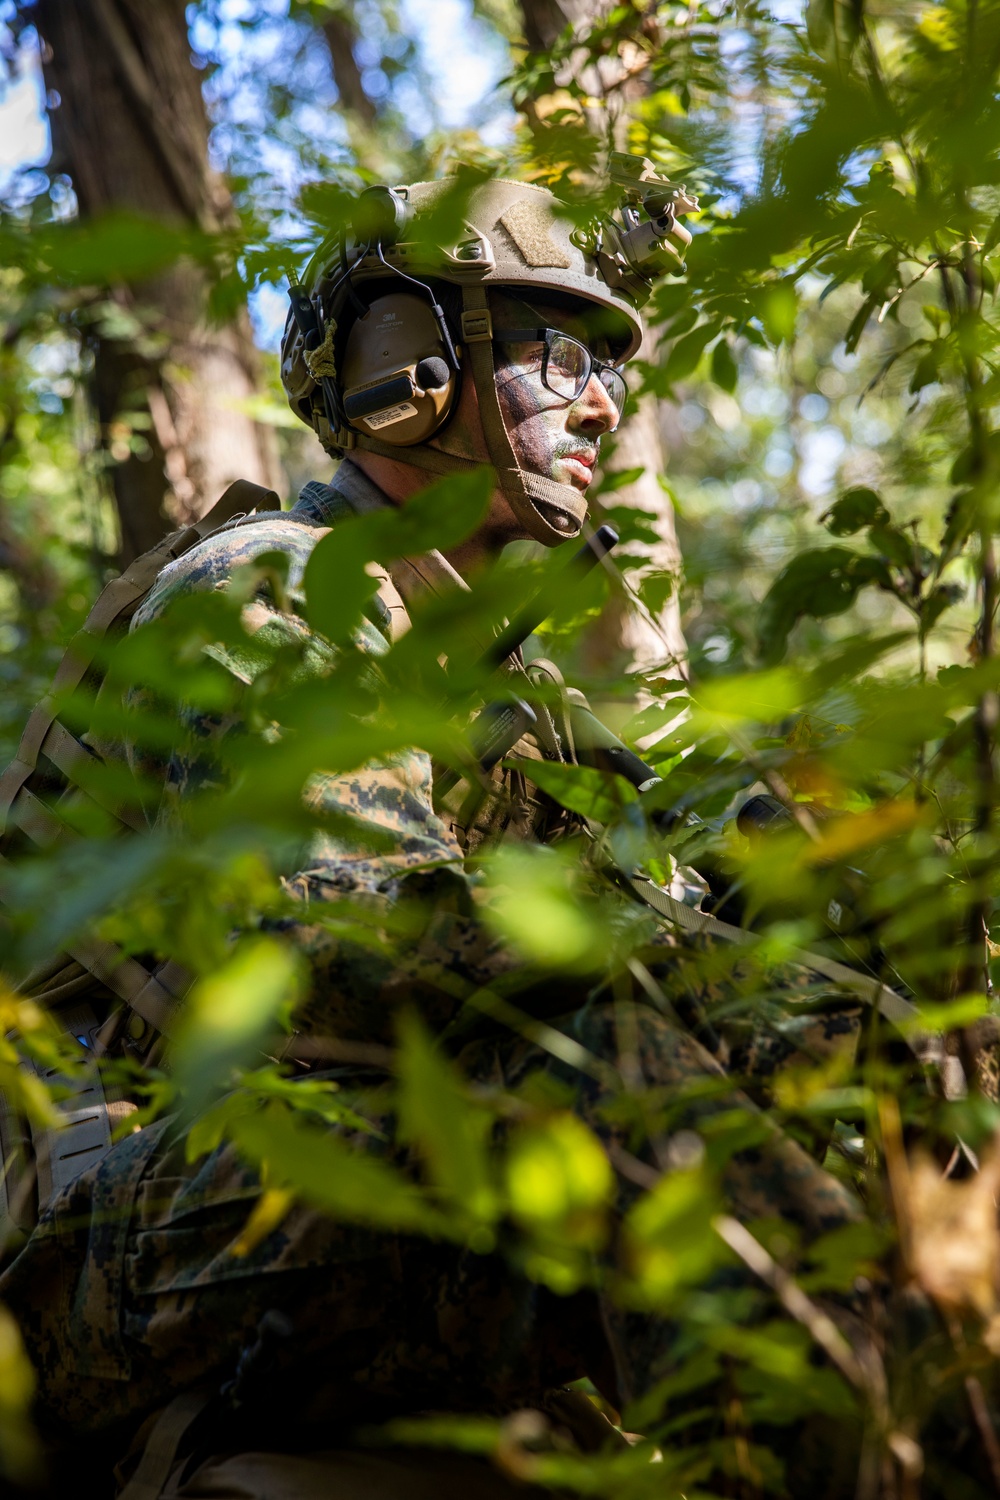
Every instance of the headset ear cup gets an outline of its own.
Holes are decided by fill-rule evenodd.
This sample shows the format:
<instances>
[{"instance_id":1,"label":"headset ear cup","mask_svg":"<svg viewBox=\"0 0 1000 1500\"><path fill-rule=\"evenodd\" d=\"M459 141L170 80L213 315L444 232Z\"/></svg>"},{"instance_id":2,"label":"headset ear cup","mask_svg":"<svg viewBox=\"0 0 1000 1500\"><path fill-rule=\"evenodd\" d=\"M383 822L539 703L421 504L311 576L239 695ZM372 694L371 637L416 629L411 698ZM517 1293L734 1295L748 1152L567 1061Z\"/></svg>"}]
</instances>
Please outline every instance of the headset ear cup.
<instances>
[{"instance_id":1,"label":"headset ear cup","mask_svg":"<svg viewBox=\"0 0 1000 1500\"><path fill-rule=\"evenodd\" d=\"M374 299L363 317L356 319L347 336L342 363L342 402L347 423L359 436L374 438L382 444L403 448L425 443L445 426L457 402L461 375L428 301L409 291L391 291Z\"/></svg>"}]
</instances>

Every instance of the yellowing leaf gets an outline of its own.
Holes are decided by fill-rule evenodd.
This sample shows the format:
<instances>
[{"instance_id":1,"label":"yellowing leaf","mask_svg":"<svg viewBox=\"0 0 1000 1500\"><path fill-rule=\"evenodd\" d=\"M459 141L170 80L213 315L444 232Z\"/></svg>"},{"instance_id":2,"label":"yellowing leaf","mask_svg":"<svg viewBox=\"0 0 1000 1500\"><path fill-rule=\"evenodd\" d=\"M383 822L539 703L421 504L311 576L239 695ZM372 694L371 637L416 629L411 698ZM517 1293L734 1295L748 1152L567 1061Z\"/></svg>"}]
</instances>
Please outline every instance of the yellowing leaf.
<instances>
[{"instance_id":1,"label":"yellowing leaf","mask_svg":"<svg viewBox=\"0 0 1000 1500\"><path fill-rule=\"evenodd\" d=\"M268 1188L262 1194L255 1205L242 1233L232 1248L232 1253L239 1257L246 1257L282 1223L294 1201L294 1194L284 1188Z\"/></svg>"},{"instance_id":2,"label":"yellowing leaf","mask_svg":"<svg viewBox=\"0 0 1000 1500\"><path fill-rule=\"evenodd\" d=\"M524 1126L513 1134L506 1162L507 1191L512 1215L524 1223L535 1227L562 1224L572 1239L574 1227L570 1222L573 1216L602 1208L610 1199L614 1186L613 1174L602 1146L586 1125L573 1114L567 1112L553 1115L540 1125ZM585 1228L588 1238L593 1226L589 1222Z\"/></svg>"},{"instance_id":3,"label":"yellowing leaf","mask_svg":"<svg viewBox=\"0 0 1000 1500\"><path fill-rule=\"evenodd\" d=\"M932 812L928 805L920 805L909 799L896 799L882 804L866 812L848 815L821 826L819 839L803 847L800 857L805 864L815 865L842 859L874 844L880 844L897 835L931 820Z\"/></svg>"},{"instance_id":4,"label":"yellowing leaf","mask_svg":"<svg viewBox=\"0 0 1000 1500\"><path fill-rule=\"evenodd\" d=\"M929 1155L917 1154L910 1166L907 1199L901 1206L906 1222L907 1257L912 1275L924 1291L947 1313L977 1312L984 1318L997 1313L1000 1270L1000 1233L998 1229L996 1199L1000 1184L1000 1155L995 1146L981 1160L980 1171L962 1182L944 1178L939 1165Z\"/></svg>"},{"instance_id":5,"label":"yellowing leaf","mask_svg":"<svg viewBox=\"0 0 1000 1500\"><path fill-rule=\"evenodd\" d=\"M41 1454L36 1436L30 1420L30 1409L36 1386L35 1372L26 1353L17 1323L7 1308L0 1305L0 1472L13 1481L29 1485L40 1480Z\"/></svg>"}]
</instances>

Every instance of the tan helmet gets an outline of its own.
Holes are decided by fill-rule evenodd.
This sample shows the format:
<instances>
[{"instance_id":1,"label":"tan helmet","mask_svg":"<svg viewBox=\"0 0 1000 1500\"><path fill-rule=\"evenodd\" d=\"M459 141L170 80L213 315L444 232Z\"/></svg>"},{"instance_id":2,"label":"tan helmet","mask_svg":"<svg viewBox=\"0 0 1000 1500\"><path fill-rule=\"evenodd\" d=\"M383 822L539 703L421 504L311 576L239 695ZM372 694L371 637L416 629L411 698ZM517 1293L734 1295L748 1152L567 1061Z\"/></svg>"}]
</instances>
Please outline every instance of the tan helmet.
<instances>
[{"instance_id":1,"label":"tan helmet","mask_svg":"<svg viewBox=\"0 0 1000 1500\"><path fill-rule=\"evenodd\" d=\"M360 194L351 231L321 248L302 285L290 288L291 308L282 346L282 379L293 411L314 428L328 451L342 453L355 447L398 458L437 474L473 467L472 462L429 446L454 411L463 374L472 373L488 449L500 486L522 524L537 539L551 546L578 534L586 516L586 500L575 488L520 469L504 425L495 385L489 288L569 297L593 305L619 362L636 353L644 333L639 313L657 276L684 269L682 255L692 238L676 217L697 207L696 200L658 176L645 159L617 155L612 160L612 178L625 192L618 219L598 219L581 231L549 191L531 184L492 179L465 189L454 180L369 189ZM461 314L453 327L438 302L435 282L460 288Z\"/></svg>"}]
</instances>

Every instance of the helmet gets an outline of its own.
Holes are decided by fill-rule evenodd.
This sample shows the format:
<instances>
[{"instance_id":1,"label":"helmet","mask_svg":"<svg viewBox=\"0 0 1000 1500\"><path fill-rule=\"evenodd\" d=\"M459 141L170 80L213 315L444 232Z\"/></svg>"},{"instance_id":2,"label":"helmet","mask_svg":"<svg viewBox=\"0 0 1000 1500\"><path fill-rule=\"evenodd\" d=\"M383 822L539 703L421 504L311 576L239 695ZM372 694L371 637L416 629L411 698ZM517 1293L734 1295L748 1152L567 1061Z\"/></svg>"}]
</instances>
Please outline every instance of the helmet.
<instances>
[{"instance_id":1,"label":"helmet","mask_svg":"<svg viewBox=\"0 0 1000 1500\"><path fill-rule=\"evenodd\" d=\"M315 429L328 451L341 453L356 448L406 460L437 475L471 467L473 462L428 446L454 411L463 376L472 373L488 449L500 487L530 535L551 546L578 534L586 515L586 500L574 487L520 469L503 422L495 385L489 288L587 303L620 362L636 352L644 335L640 311L658 274L684 271L682 253L692 238L676 217L697 208L697 201L657 175L646 159L615 154L610 176L625 191L619 219L598 218L581 230L549 191L531 184L493 179L465 188L455 180L366 189L358 198L352 227L321 247L302 284L290 288L291 308L283 340L281 375L293 411ZM451 321L441 307L442 284L455 288ZM448 208L459 198L460 214Z\"/></svg>"}]
</instances>

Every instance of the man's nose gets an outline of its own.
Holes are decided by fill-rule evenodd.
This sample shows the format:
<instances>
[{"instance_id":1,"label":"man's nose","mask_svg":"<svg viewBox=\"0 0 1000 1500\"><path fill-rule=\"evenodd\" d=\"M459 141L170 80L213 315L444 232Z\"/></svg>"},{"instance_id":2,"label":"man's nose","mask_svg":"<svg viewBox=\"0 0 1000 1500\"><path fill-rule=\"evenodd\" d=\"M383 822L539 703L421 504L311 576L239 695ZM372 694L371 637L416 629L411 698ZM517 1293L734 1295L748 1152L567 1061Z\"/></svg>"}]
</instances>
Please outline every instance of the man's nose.
<instances>
[{"instance_id":1,"label":"man's nose","mask_svg":"<svg viewBox=\"0 0 1000 1500\"><path fill-rule=\"evenodd\" d=\"M621 415L597 374L593 372L583 391L571 405L568 424L574 430L581 431L592 437L598 437L613 430L619 423Z\"/></svg>"}]
</instances>

